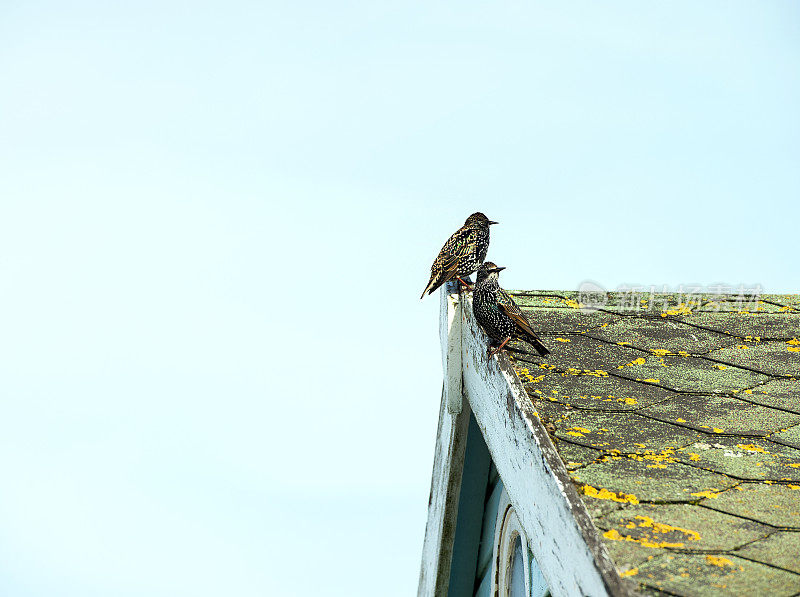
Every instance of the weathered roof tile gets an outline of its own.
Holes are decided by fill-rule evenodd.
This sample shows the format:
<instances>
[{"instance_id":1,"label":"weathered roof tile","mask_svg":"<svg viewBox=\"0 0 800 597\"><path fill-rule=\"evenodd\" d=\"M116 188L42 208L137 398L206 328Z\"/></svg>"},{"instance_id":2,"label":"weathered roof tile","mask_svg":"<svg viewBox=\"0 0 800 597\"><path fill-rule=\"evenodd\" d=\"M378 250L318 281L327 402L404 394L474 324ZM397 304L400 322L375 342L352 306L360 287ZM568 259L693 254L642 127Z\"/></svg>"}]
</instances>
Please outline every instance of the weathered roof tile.
<instances>
[{"instance_id":1,"label":"weathered roof tile","mask_svg":"<svg viewBox=\"0 0 800 597\"><path fill-rule=\"evenodd\" d=\"M736 396L741 399L763 405L786 410L800 414L800 379L793 379L783 378L781 379L773 379L759 386L749 389L744 390Z\"/></svg>"},{"instance_id":2,"label":"weathered roof tile","mask_svg":"<svg viewBox=\"0 0 800 597\"><path fill-rule=\"evenodd\" d=\"M720 331L744 339L748 338L765 340L770 339L789 340L800 335L800 320L795 313L704 313L690 314L684 321L689 324L712 330Z\"/></svg>"},{"instance_id":3,"label":"weathered roof tile","mask_svg":"<svg viewBox=\"0 0 800 597\"><path fill-rule=\"evenodd\" d=\"M800 352L800 340L792 339L788 341L744 342L713 351L707 355L709 358L726 363L743 367L771 375L790 376L800 376L800 360L797 356Z\"/></svg>"},{"instance_id":4,"label":"weathered roof tile","mask_svg":"<svg viewBox=\"0 0 800 597\"><path fill-rule=\"evenodd\" d=\"M713 595L792 595L800 592L800 529L800 453L800 302L800 297L769 295L743 301L741 297L658 295L635 298L619 293L599 294L600 310L583 310L576 292L526 293L519 301L553 353L546 359L513 353L515 366L542 420L547 426L622 576L642 594Z\"/></svg>"},{"instance_id":5,"label":"weathered roof tile","mask_svg":"<svg viewBox=\"0 0 800 597\"><path fill-rule=\"evenodd\" d=\"M800 425L796 425L788 428L783 429L778 432L771 435L770 438L774 442L800 449Z\"/></svg>"},{"instance_id":6,"label":"weathered roof tile","mask_svg":"<svg viewBox=\"0 0 800 597\"><path fill-rule=\"evenodd\" d=\"M576 333L583 333L589 330L610 324L619 319L619 315L599 311L587 312L571 308L530 309L521 305L522 309L531 320L536 321L543 334L550 335L556 335Z\"/></svg>"},{"instance_id":7,"label":"weathered roof tile","mask_svg":"<svg viewBox=\"0 0 800 597\"><path fill-rule=\"evenodd\" d=\"M628 503L653 502L675 502L698 501L702 496L721 491L736 484L736 481L727 476L707 471L678 462L672 458L670 450L656 454L648 454L613 456L606 456L606 461L598 462L576 470L572 475L580 490L584 495L596 499L607 499Z\"/></svg>"},{"instance_id":8,"label":"weathered roof tile","mask_svg":"<svg viewBox=\"0 0 800 597\"><path fill-rule=\"evenodd\" d=\"M678 595L707 596L715 596L770 595L770 597L786 597L795 595L800 587L800 575L730 555L696 554L676 554L663 554L639 567L637 577L640 582Z\"/></svg>"},{"instance_id":9,"label":"weathered roof tile","mask_svg":"<svg viewBox=\"0 0 800 597\"><path fill-rule=\"evenodd\" d=\"M723 434L766 436L793 425L800 423L800 414L793 413L750 403L731 396L713 396L679 395L671 400L648 406L641 413L663 421L676 422L694 429L716 435Z\"/></svg>"},{"instance_id":10,"label":"weathered roof tile","mask_svg":"<svg viewBox=\"0 0 800 597\"><path fill-rule=\"evenodd\" d=\"M786 484L742 483L734 489L726 491L717 496L703 500L701 504L710 508L765 523L776 527L789 528L800 531L800 485ZM800 551L798 551L798 561L800 561Z\"/></svg>"},{"instance_id":11,"label":"weathered roof tile","mask_svg":"<svg viewBox=\"0 0 800 597\"><path fill-rule=\"evenodd\" d=\"M611 374L603 370L575 369L564 371L549 370L546 365L532 365L521 361L517 364L519 374L528 392L533 396L539 396L551 402L558 402L579 408L609 411L618 410L637 410L649 405L673 398L677 394L673 391L650 384L631 380ZM547 396L540 388L547 388Z\"/></svg>"},{"instance_id":12,"label":"weathered roof tile","mask_svg":"<svg viewBox=\"0 0 800 597\"><path fill-rule=\"evenodd\" d=\"M705 358L677 355L647 355L617 368L619 374L630 379L647 381L676 391L704 393L723 393L747 389L769 380L768 375L728 365L719 364Z\"/></svg>"},{"instance_id":13,"label":"weathered roof tile","mask_svg":"<svg viewBox=\"0 0 800 597\"><path fill-rule=\"evenodd\" d=\"M556 426L555 436L559 438L590 447L616 451L627 454L643 453L648 450L657 453L667 450L673 450L706 438L702 434L687 428L662 422L633 413L626 413L576 409L560 403L546 401L539 399L536 404L537 410Z\"/></svg>"},{"instance_id":14,"label":"weathered roof tile","mask_svg":"<svg viewBox=\"0 0 800 597\"><path fill-rule=\"evenodd\" d=\"M710 552L731 551L769 535L773 529L758 522L696 507L690 504L667 504L663 505L641 504L637 506L624 506L596 521L596 525L603 530L603 538L610 541L636 542L645 547L660 550L665 549Z\"/></svg>"},{"instance_id":15,"label":"weathered roof tile","mask_svg":"<svg viewBox=\"0 0 800 597\"><path fill-rule=\"evenodd\" d=\"M662 354L677 353L682 350L688 354L702 354L729 344L734 340L729 335L695 327L676 321L665 322L662 318L647 318L627 317L610 325L587 332L590 336L610 342L618 342L638 348L653 351Z\"/></svg>"},{"instance_id":16,"label":"weathered roof tile","mask_svg":"<svg viewBox=\"0 0 800 597\"><path fill-rule=\"evenodd\" d=\"M746 558L788 570L800 574L800 536L800 532L783 532L779 531L762 540L754 542L736 551L736 554Z\"/></svg>"},{"instance_id":17,"label":"weathered roof tile","mask_svg":"<svg viewBox=\"0 0 800 597\"><path fill-rule=\"evenodd\" d=\"M711 440L706 440L680 448L675 453L676 460L711 471L725 474L740 480L791 481L800 481L800 469L790 465L800 460L800 451L768 441L750 437L718 436Z\"/></svg>"}]
</instances>

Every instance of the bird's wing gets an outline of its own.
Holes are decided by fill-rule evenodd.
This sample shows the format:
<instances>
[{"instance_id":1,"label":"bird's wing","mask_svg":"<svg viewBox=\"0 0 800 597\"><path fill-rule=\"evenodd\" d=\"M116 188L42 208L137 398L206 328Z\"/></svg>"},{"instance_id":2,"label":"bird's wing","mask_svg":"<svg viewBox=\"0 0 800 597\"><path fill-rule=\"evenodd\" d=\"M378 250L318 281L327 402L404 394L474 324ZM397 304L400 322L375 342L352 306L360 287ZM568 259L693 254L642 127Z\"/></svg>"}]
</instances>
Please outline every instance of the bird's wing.
<instances>
[{"instance_id":1,"label":"bird's wing","mask_svg":"<svg viewBox=\"0 0 800 597\"><path fill-rule=\"evenodd\" d=\"M439 286L455 277L462 257L466 256L476 249L477 243L477 235L471 230L463 228L455 232L448 240L442 248L433 265L432 269L431 278L423 294L435 291Z\"/></svg>"},{"instance_id":2,"label":"bird's wing","mask_svg":"<svg viewBox=\"0 0 800 597\"><path fill-rule=\"evenodd\" d=\"M538 336L532 329L530 323L527 318L518 306L508 294L503 289L499 289L498 298L498 303L501 310L513 320L516 325L523 333L519 334L534 347L541 356L545 356L551 352L545 347Z\"/></svg>"},{"instance_id":3,"label":"bird's wing","mask_svg":"<svg viewBox=\"0 0 800 597\"><path fill-rule=\"evenodd\" d=\"M502 289L500 289L498 295L498 303L502 311L513 320L515 324L525 332L535 337L537 336L532 329L530 323L527 318L518 306L508 294Z\"/></svg>"},{"instance_id":4,"label":"bird's wing","mask_svg":"<svg viewBox=\"0 0 800 597\"><path fill-rule=\"evenodd\" d=\"M461 258L468 255L476 250L478 237L474 230L470 229L461 228L452 235L445 244L442 249L440 256L446 256L449 258L453 258L457 261Z\"/></svg>"}]
</instances>

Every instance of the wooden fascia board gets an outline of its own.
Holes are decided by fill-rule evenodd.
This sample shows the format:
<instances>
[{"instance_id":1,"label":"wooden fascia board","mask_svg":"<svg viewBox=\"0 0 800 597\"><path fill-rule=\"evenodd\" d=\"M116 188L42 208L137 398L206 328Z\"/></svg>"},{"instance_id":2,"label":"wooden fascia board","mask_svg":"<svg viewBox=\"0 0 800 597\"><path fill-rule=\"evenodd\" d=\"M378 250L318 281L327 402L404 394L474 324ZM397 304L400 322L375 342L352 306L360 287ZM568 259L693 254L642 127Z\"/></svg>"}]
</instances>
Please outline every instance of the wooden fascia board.
<instances>
[{"instance_id":1,"label":"wooden fascia board","mask_svg":"<svg viewBox=\"0 0 800 597\"><path fill-rule=\"evenodd\" d=\"M456 530L457 515L470 415L471 411L463 399L461 355L461 326L463 321L460 296L456 284L448 282L440 293L440 311L439 326L444 380L443 384L425 536L418 591L418 597L433 597L447 594Z\"/></svg>"},{"instance_id":2,"label":"wooden fascia board","mask_svg":"<svg viewBox=\"0 0 800 597\"><path fill-rule=\"evenodd\" d=\"M488 360L486 337L475 321L469 296L461 295L461 357L463 390L519 518L528 536L532 550L554 597L628 595L580 496L571 481L566 469L505 352L501 351L498 359Z\"/></svg>"},{"instance_id":3,"label":"wooden fascia board","mask_svg":"<svg viewBox=\"0 0 800 597\"><path fill-rule=\"evenodd\" d=\"M418 590L418 597L430 597L447 595L455 536L461 485L470 414L469 405L464 405L457 414L449 414L447 406L447 398L443 387L440 410L425 536Z\"/></svg>"},{"instance_id":4,"label":"wooden fascia board","mask_svg":"<svg viewBox=\"0 0 800 597\"><path fill-rule=\"evenodd\" d=\"M463 319L461 295L458 291L457 283L448 282L440 293L440 316L439 320L441 353L444 379L444 393L447 410L450 414L457 414L461 411L463 394L462 387L462 323Z\"/></svg>"}]
</instances>

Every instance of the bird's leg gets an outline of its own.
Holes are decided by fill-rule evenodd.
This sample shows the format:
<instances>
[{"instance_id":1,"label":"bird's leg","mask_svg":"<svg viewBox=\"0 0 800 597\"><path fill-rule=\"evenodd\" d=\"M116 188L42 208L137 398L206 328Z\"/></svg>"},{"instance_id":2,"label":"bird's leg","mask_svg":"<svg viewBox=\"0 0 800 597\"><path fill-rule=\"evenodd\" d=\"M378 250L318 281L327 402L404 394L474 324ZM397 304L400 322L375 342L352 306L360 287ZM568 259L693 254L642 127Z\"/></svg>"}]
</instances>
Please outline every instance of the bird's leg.
<instances>
[{"instance_id":1,"label":"bird's leg","mask_svg":"<svg viewBox=\"0 0 800 597\"><path fill-rule=\"evenodd\" d=\"M488 356L489 356L489 358L495 354L502 349L511 338L511 336L509 336L498 346L494 348L490 348Z\"/></svg>"},{"instance_id":2,"label":"bird's leg","mask_svg":"<svg viewBox=\"0 0 800 597\"><path fill-rule=\"evenodd\" d=\"M456 277L461 284L468 290L472 291L474 290L474 286L470 285L468 282L464 281L461 277L457 276Z\"/></svg>"}]
</instances>

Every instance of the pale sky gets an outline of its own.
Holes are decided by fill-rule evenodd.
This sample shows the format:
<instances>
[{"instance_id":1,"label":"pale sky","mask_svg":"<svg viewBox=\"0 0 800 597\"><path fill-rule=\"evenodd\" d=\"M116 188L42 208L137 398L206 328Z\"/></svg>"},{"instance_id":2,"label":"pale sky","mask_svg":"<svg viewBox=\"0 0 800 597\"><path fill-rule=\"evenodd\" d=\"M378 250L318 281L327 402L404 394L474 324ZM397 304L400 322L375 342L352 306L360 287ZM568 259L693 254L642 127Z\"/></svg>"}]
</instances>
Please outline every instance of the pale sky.
<instances>
[{"instance_id":1,"label":"pale sky","mask_svg":"<svg viewBox=\"0 0 800 597\"><path fill-rule=\"evenodd\" d=\"M418 299L441 243L476 209L501 223L493 227L489 259L508 267L500 281L509 288L574 290L586 279L613 289L621 284L760 284L770 292L799 292L797 231L800 168L800 6L795 2L439 2L292 2L33 2L0 3L0 292L5 316L0 321L0 594L11 597L106 596L410 595L416 592L441 387L437 296Z\"/></svg>"}]
</instances>

